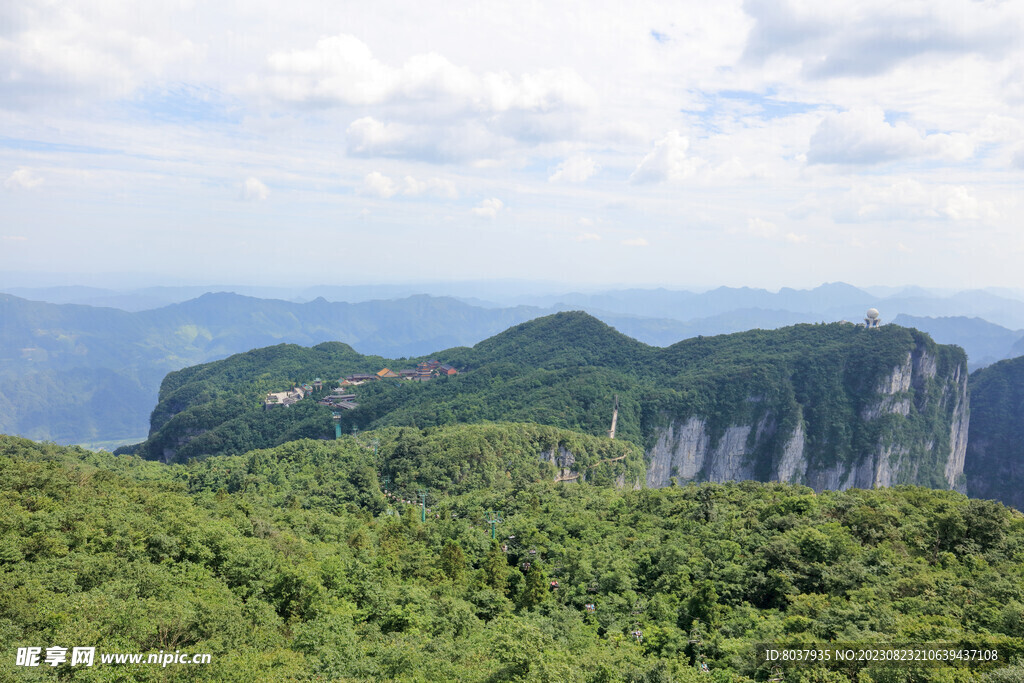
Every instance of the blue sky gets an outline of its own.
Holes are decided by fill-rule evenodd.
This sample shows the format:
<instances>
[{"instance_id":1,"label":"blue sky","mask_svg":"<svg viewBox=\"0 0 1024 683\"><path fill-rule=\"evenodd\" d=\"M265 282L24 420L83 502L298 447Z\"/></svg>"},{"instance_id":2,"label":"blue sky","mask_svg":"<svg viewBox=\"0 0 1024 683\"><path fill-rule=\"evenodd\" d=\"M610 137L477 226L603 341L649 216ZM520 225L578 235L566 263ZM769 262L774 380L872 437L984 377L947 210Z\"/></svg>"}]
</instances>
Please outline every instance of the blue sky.
<instances>
[{"instance_id":1,"label":"blue sky","mask_svg":"<svg viewBox=\"0 0 1024 683\"><path fill-rule=\"evenodd\" d=\"M83 281L103 273L136 273L155 282L330 283L519 278L595 286L604 283L674 286L812 286L825 281L953 287L1020 286L1024 238L1019 195L1024 172L1024 11L1019 3L965 0L826 3L793 0L657 3L553 3L483 2L455 15L419 2L348 8L327 2L166 3L139 13L136 3L106 0L3 7L0 19L0 273L58 272Z\"/></svg>"}]
</instances>

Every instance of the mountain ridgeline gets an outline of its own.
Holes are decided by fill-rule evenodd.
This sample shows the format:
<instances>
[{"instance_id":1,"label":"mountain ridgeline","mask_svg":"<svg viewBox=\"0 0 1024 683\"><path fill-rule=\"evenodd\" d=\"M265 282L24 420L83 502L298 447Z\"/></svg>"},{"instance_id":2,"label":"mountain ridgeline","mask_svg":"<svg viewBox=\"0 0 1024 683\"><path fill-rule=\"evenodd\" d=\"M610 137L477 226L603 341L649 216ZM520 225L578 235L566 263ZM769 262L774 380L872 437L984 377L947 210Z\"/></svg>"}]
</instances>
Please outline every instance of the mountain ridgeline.
<instances>
[{"instance_id":1,"label":"mountain ridgeline","mask_svg":"<svg viewBox=\"0 0 1024 683\"><path fill-rule=\"evenodd\" d=\"M651 347L625 336L583 312L559 313L521 324L469 348L457 347L430 356L459 369L459 375L420 382L385 380L356 386L358 408L340 414L344 432L396 426L427 428L449 424L494 421L532 422L599 436L607 434L616 397L619 405L616 436L645 449L647 486L662 487L675 481L778 480L828 489L904 484L963 490L968 414L966 356L960 348L939 345L917 330L891 325L871 330L844 323L809 325L690 339L665 348ZM413 366L422 358L395 360L360 355L342 343L326 343L310 348L286 345L263 348L169 374L163 383L147 441L130 449L147 458L170 462L240 453L305 437L330 439L334 432L330 409L306 399L285 409L263 410L262 396L308 380Z\"/></svg>"}]
</instances>

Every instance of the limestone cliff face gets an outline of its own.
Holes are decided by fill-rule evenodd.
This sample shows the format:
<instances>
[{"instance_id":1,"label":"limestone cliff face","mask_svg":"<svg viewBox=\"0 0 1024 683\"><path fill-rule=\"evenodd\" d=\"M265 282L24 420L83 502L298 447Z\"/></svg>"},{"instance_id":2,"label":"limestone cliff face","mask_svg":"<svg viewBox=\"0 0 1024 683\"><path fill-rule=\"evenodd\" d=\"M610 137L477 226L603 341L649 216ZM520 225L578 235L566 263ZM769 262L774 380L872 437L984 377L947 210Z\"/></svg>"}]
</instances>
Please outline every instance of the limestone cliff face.
<instances>
[{"instance_id":1,"label":"limestone cliff face","mask_svg":"<svg viewBox=\"0 0 1024 683\"><path fill-rule=\"evenodd\" d=\"M647 485L653 487L667 486L673 476L679 482L744 480L799 482L818 490L874 487L908 483L962 490L969 413L966 368L958 363L941 375L935 353L918 345L876 382L874 389L858 399L846 442L822 439L812 444L809 434L823 432L813 423L815 411L811 401L766 406L761 416L712 429L706 416L696 415L672 418L652 436L653 445L648 450ZM759 402L761 397L747 397L747 402Z\"/></svg>"}]
</instances>

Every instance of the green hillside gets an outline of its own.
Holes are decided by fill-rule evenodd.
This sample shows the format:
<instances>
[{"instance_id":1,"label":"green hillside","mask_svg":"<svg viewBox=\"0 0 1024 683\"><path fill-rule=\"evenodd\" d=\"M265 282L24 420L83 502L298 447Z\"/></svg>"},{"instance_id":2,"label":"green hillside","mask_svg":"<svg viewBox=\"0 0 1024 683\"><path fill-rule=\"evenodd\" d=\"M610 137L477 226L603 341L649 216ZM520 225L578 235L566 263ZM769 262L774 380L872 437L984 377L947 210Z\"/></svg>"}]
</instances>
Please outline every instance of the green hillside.
<instances>
[{"instance_id":1,"label":"green hillside","mask_svg":"<svg viewBox=\"0 0 1024 683\"><path fill-rule=\"evenodd\" d=\"M971 420L965 471L968 483L968 491L972 496L997 499L1020 509L1024 508L1024 357L1000 362L973 373L970 378L971 400Z\"/></svg>"},{"instance_id":2,"label":"green hillside","mask_svg":"<svg viewBox=\"0 0 1024 683\"><path fill-rule=\"evenodd\" d=\"M902 481L948 488L944 473L950 437L951 408L943 402L948 395L947 378L966 370L962 349L937 345L921 332L892 325L870 331L847 324L805 325L686 340L664 349L648 346L621 334L585 313L558 313L519 325L469 348L453 348L432 355L460 370L459 374L422 383L392 380L366 384L355 388L359 409L341 413L343 432L391 426L425 426L505 420L535 422L597 435L607 434L616 395L619 402L617 437L649 449L668 424L697 414L706 420L713 444L733 425L771 420L774 430L752 448L759 469L753 478L766 479L798 422L804 430L811 463L855 463L873 453L879 443L897 443L914 463L913 478ZM307 400L285 410L262 411L262 396L317 377L336 379L351 373L412 366L421 359L394 360L361 356L342 344L324 344L311 348L278 345L167 375L153 416L150 440L133 450L146 458L177 461L275 446L297 437L328 438L334 436L330 410ZM908 389L906 414L884 414L881 419L865 420L860 417L878 402L877 386L912 353L926 354L934 363L937 379L920 378Z\"/></svg>"},{"instance_id":3,"label":"green hillside","mask_svg":"<svg viewBox=\"0 0 1024 683\"><path fill-rule=\"evenodd\" d=\"M33 681L53 678L51 671L15 666L17 647L90 645L102 653L175 651L211 654L207 665L59 667L56 673L67 680L114 681L396 680L405 681L767 681L774 673L754 658L754 644L947 642L962 647L999 649L999 664L920 666L880 663L832 668L787 664L779 673L788 682L915 683L925 681L1005 683L1020 680L1024 653L1024 516L993 502L969 500L960 494L909 487L814 494L805 487L750 482L637 490L541 480L537 452L558 442L596 449L586 457L606 459L608 441L523 425L479 425L424 431L389 429L332 442L300 441L267 450L173 466L0 436L0 648L0 679ZM425 523L417 506L394 501L429 483ZM382 470L397 487L395 499L384 494ZM500 511L496 542L487 520Z\"/></svg>"}]
</instances>

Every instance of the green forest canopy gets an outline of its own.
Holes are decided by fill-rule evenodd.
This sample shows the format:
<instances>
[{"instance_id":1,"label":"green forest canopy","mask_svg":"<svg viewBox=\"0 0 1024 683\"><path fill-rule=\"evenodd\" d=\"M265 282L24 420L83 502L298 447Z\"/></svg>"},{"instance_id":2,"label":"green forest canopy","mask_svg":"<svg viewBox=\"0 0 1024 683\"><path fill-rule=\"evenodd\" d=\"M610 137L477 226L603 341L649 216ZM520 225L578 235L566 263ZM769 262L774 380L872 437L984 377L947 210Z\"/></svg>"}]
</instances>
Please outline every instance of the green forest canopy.
<instances>
[{"instance_id":1,"label":"green forest canopy","mask_svg":"<svg viewBox=\"0 0 1024 683\"><path fill-rule=\"evenodd\" d=\"M829 682L1018 681L1024 669L1005 660L1024 656L1024 516L997 503L916 487L815 493L805 487L750 482L635 490L549 481L552 470L532 469L543 446L574 439L586 451L589 439L541 427L505 424L425 430L385 430L331 442L306 440L244 454L173 466L0 436L0 634L3 678L40 681L50 673L13 666L17 646L94 645L101 651L179 650L214 654L208 666L105 668L61 672L80 680L349 680L765 681L772 672L753 658L754 642L944 642L998 648L1004 661L995 666L921 668L875 664L859 670L787 665L784 680ZM426 523L415 505L397 503L381 489L384 471L403 498L408 488L429 484ZM494 543L486 520L502 512ZM507 466L504 486L488 479ZM705 676L694 668L702 656L711 669ZM611 453L595 449L585 457L604 459ZM419 482L400 480L418 467Z\"/></svg>"}]
</instances>

